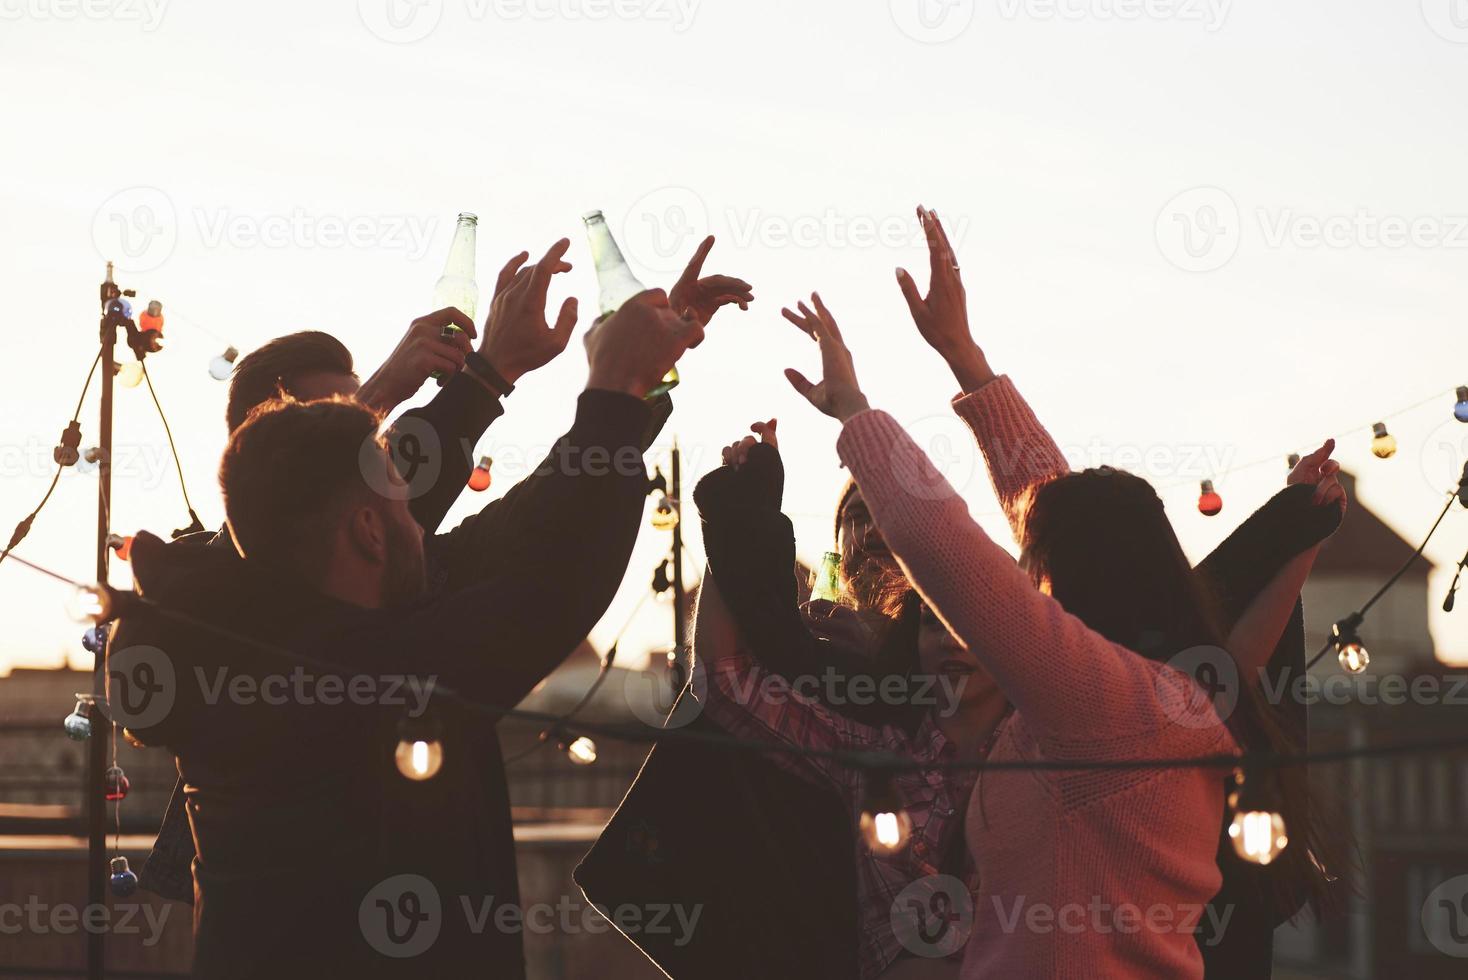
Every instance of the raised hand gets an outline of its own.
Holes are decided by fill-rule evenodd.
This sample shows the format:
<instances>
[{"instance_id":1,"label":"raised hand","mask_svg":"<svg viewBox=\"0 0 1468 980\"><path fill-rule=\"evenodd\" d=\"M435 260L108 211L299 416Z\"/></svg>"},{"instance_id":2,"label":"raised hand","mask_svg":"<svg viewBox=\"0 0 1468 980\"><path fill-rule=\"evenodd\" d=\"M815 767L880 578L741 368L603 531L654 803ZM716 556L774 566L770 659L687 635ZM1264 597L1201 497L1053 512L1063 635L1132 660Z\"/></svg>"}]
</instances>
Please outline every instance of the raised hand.
<instances>
[{"instance_id":1,"label":"raised hand","mask_svg":"<svg viewBox=\"0 0 1468 980\"><path fill-rule=\"evenodd\" d=\"M753 300L751 285L743 280L723 275L701 276L703 264L716 240L709 235L702 242L669 294L669 303L676 312L694 318L705 328L718 309L725 305L735 304L745 311Z\"/></svg>"},{"instance_id":2,"label":"raised hand","mask_svg":"<svg viewBox=\"0 0 1468 980\"><path fill-rule=\"evenodd\" d=\"M966 296L956 255L937 214L919 205L917 215L927 238L930 263L929 290L927 296L922 296L911 275L904 269L897 269L897 280L920 334L947 362L965 391L973 391L994 378L981 349L971 336L966 306Z\"/></svg>"},{"instance_id":3,"label":"raised hand","mask_svg":"<svg viewBox=\"0 0 1468 980\"><path fill-rule=\"evenodd\" d=\"M548 324L545 312L549 285L553 275L568 271L573 267L562 258L570 246L569 240L563 238L552 245L542 259L533 265L521 268L529 253L522 252L512 258L499 273L480 353L499 374L512 384L525 374L546 364L564 350L577 320L578 302L574 297L564 300L554 326Z\"/></svg>"},{"instance_id":4,"label":"raised hand","mask_svg":"<svg viewBox=\"0 0 1468 980\"><path fill-rule=\"evenodd\" d=\"M855 375L851 354L844 342L837 324L817 293L812 293L813 310L803 302L798 303L799 315L786 308L781 311L783 316L817 342L821 351L823 379L814 384L796 369L786 369L785 375L795 389L820 411L843 422L869 407Z\"/></svg>"},{"instance_id":5,"label":"raised hand","mask_svg":"<svg viewBox=\"0 0 1468 980\"><path fill-rule=\"evenodd\" d=\"M358 390L357 400L385 414L416 393L432 374L452 375L461 369L472 346L470 341L479 334L471 319L456 308L448 307L413 320L403 338L388 358ZM449 326L458 327L457 331L444 329Z\"/></svg>"},{"instance_id":6,"label":"raised hand","mask_svg":"<svg viewBox=\"0 0 1468 980\"><path fill-rule=\"evenodd\" d=\"M1347 506L1347 497L1338 477L1341 468L1339 462L1330 458L1335 446L1335 439L1327 439L1321 447L1307 456L1302 457L1287 477L1287 485L1300 484L1314 485L1315 489L1314 501L1316 505L1336 504L1344 511Z\"/></svg>"},{"instance_id":7,"label":"raised hand","mask_svg":"<svg viewBox=\"0 0 1468 980\"><path fill-rule=\"evenodd\" d=\"M696 318L679 316L670 305L667 296L661 289L652 289L634 296L612 314L599 321L586 333L585 340L589 363L588 388L621 391L641 397L658 384L686 350L703 341L704 327Z\"/></svg>"},{"instance_id":8,"label":"raised hand","mask_svg":"<svg viewBox=\"0 0 1468 980\"><path fill-rule=\"evenodd\" d=\"M722 463L738 468L747 462L750 450L757 444L765 444L778 451L778 441L776 435L777 419L771 419L767 422L756 422L751 424L751 430L755 435L746 436L741 440L722 449Z\"/></svg>"}]
</instances>

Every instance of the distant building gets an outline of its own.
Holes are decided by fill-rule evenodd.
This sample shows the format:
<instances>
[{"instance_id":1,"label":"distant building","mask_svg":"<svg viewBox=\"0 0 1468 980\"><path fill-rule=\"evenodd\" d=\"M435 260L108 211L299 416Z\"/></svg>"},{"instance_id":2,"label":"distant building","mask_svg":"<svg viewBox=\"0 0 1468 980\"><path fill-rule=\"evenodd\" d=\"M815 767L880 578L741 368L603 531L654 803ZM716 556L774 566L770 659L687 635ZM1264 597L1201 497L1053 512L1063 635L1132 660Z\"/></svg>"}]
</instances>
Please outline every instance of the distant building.
<instances>
[{"instance_id":1,"label":"distant building","mask_svg":"<svg viewBox=\"0 0 1468 980\"><path fill-rule=\"evenodd\" d=\"M1447 955L1443 947L1468 955L1468 903L1453 911L1437 902L1425 908L1429 895L1440 885L1460 879L1468 896L1468 751L1430 755L1396 755L1314 767L1314 780L1325 791L1324 802L1350 830L1361 865L1344 876L1357 892L1344 919L1282 928L1277 935L1276 956L1281 976L1431 980L1468 977L1468 961ZM1460 736L1468 731L1468 671L1451 671L1438 661L1427 623L1429 602L1441 601L1426 591L1431 564L1420 558L1368 613L1360 634L1372 660L1364 676L1348 679L1331 651L1311 673L1311 747L1314 751ZM1352 477L1341 474L1353 503L1341 529L1324 547L1304 593L1308 653L1312 655L1329 639L1331 624L1358 608L1412 556L1418 542L1405 541L1356 499Z\"/></svg>"}]
</instances>

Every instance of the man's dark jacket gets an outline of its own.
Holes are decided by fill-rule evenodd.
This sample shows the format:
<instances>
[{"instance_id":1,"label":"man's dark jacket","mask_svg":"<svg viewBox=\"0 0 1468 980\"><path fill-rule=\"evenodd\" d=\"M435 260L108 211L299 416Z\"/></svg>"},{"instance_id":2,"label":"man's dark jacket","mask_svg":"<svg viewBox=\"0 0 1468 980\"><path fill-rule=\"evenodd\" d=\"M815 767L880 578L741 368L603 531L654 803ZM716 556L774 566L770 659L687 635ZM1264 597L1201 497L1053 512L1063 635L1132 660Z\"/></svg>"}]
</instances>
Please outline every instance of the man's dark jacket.
<instances>
[{"instance_id":1,"label":"man's dark jacket","mask_svg":"<svg viewBox=\"0 0 1468 980\"><path fill-rule=\"evenodd\" d=\"M469 582L401 607L368 611L331 599L278 572L263 572L225 547L139 535L134 548L134 575L142 597L155 605L120 619L109 647L114 659L143 644L162 650L174 673L174 701L164 719L131 732L146 744L167 746L176 755L195 844L195 973L204 977L307 976L329 969L351 976L524 976L520 935L472 919L491 898L495 907L518 902L507 789L492 715L434 698L444 749L443 770L432 780L412 783L398 774L391 758L407 708L401 704L326 704L326 696L275 703L213 694L219 681L259 683L301 667L311 678L330 673L321 663L344 665L353 677L372 677L381 693L404 674L429 679L491 706L513 707L583 639L615 594L638 530L647 481L640 458L651 409L633 396L589 390L580 397L575 422L538 471L494 505L430 542L433 564ZM409 958L402 953L436 924L436 940ZM227 628L233 639L176 619L171 613Z\"/></svg>"}]
</instances>

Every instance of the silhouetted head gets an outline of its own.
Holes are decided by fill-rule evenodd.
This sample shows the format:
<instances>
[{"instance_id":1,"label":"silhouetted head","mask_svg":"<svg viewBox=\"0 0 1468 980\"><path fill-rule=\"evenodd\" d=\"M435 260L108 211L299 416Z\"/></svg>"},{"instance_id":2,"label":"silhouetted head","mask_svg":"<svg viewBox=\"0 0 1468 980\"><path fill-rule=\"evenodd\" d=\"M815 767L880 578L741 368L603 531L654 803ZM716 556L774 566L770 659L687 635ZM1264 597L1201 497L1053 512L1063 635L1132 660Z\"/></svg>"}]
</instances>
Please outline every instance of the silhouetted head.
<instances>
[{"instance_id":1,"label":"silhouetted head","mask_svg":"<svg viewBox=\"0 0 1468 980\"><path fill-rule=\"evenodd\" d=\"M1164 660L1189 647L1222 642L1211 599L1200 585L1152 485L1132 474L1103 467L1064 476L1040 487L1031 498L1021 528L1022 564L1038 587L1107 639L1154 659Z\"/></svg>"},{"instance_id":2,"label":"silhouetted head","mask_svg":"<svg viewBox=\"0 0 1468 980\"><path fill-rule=\"evenodd\" d=\"M231 432L238 428L255 407L273 398L282 390L302 402L335 396L355 394L360 386L355 374L351 352L337 339L322 331L303 331L274 339L244 357L235 367L231 376L227 408L227 423Z\"/></svg>"}]
</instances>

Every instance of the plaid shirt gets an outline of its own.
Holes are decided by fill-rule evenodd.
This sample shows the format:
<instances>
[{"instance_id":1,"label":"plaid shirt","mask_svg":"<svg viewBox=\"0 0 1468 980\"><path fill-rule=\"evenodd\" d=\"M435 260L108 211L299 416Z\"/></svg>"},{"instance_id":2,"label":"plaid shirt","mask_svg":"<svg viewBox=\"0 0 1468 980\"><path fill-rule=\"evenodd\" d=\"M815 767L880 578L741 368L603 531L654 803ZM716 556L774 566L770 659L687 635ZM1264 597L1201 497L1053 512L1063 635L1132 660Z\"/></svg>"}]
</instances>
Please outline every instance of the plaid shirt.
<instances>
[{"instance_id":1,"label":"plaid shirt","mask_svg":"<svg viewBox=\"0 0 1468 980\"><path fill-rule=\"evenodd\" d=\"M978 774L926 768L894 773L890 788L913 822L911 843L894 855L874 855L858 840L857 847L860 977L873 980L906 951L893 926L893 904L899 894L913 882L942 873L964 878L972 899L978 884L965 848L962 868L947 866L963 833L963 812ZM913 735L891 725L877 728L857 723L792 690L787 679L762 669L747 654L739 653L713 663L705 699L709 717L734 736L763 741L777 741L820 750L851 750L890 753L922 763L940 763L956 758L956 749L927 716ZM854 817L862 805L867 776L828 758L798 757L777 753L770 756L779 765L808 779L830 784L841 794ZM981 750L986 757L993 740Z\"/></svg>"}]
</instances>

